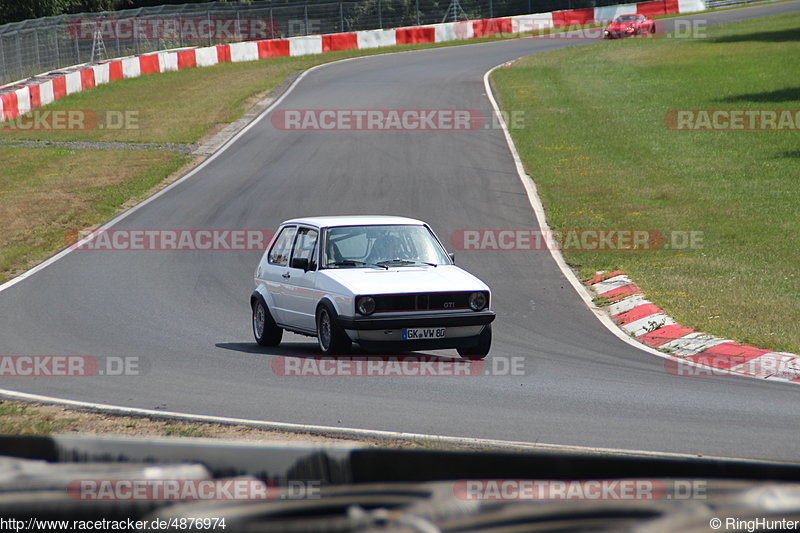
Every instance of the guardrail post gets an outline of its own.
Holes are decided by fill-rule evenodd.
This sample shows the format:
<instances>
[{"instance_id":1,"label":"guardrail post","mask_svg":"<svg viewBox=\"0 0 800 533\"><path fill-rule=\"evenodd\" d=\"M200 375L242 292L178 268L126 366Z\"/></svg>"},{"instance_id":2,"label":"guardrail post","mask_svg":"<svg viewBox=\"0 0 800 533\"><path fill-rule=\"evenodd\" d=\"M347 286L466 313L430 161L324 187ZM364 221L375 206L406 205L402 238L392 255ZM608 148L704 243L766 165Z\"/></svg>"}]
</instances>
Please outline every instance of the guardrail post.
<instances>
[{"instance_id":1,"label":"guardrail post","mask_svg":"<svg viewBox=\"0 0 800 533\"><path fill-rule=\"evenodd\" d=\"M269 8L270 32L270 38L274 39L280 37L280 34L278 35L275 34L275 22L273 16L273 8ZM281 31L282 33L282 28Z\"/></svg>"},{"instance_id":2,"label":"guardrail post","mask_svg":"<svg viewBox=\"0 0 800 533\"><path fill-rule=\"evenodd\" d=\"M37 70L40 71L42 70L41 65L39 46L38 30L36 28L33 32L34 36L34 43L36 60Z\"/></svg>"},{"instance_id":3,"label":"guardrail post","mask_svg":"<svg viewBox=\"0 0 800 533\"><path fill-rule=\"evenodd\" d=\"M210 12L207 8L206 12L207 20L209 24L208 27L211 28ZM214 32L209 32L207 46L211 46L212 44L212 33Z\"/></svg>"},{"instance_id":4,"label":"guardrail post","mask_svg":"<svg viewBox=\"0 0 800 533\"><path fill-rule=\"evenodd\" d=\"M7 70L7 66L5 52L5 48L3 42L4 40L2 36L0 36L0 56L2 59L0 65L2 65L2 69L0 69L0 73L5 73ZM0 75L0 83L5 83L11 81L11 79L6 79Z\"/></svg>"},{"instance_id":5,"label":"guardrail post","mask_svg":"<svg viewBox=\"0 0 800 533\"><path fill-rule=\"evenodd\" d=\"M57 27L54 27L54 42L56 58L55 66L57 67L61 64L60 60L59 39L59 32Z\"/></svg>"},{"instance_id":6,"label":"guardrail post","mask_svg":"<svg viewBox=\"0 0 800 533\"><path fill-rule=\"evenodd\" d=\"M17 64L18 72L23 72L22 63L22 59L20 39L20 33L22 32L17 32L15 42L16 42L17 58ZM19 78L23 76L22 74L19 74ZM16 75L12 78L17 78L18 76Z\"/></svg>"},{"instance_id":7,"label":"guardrail post","mask_svg":"<svg viewBox=\"0 0 800 533\"><path fill-rule=\"evenodd\" d=\"M75 63L79 64L81 63L80 56L79 37L76 35L74 42L75 43L76 59Z\"/></svg>"}]
</instances>

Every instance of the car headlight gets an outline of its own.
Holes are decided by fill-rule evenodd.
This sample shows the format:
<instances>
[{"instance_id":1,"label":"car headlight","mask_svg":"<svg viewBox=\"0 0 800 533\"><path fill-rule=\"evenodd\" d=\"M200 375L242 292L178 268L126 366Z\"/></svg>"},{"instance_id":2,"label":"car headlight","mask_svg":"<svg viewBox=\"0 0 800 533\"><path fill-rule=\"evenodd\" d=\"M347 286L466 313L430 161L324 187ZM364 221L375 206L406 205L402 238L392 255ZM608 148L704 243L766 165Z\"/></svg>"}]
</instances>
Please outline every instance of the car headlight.
<instances>
[{"instance_id":1,"label":"car headlight","mask_svg":"<svg viewBox=\"0 0 800 533\"><path fill-rule=\"evenodd\" d=\"M356 305L357 310L360 314L365 315L370 315L374 312L376 307L376 303L373 297L369 296L365 296L358 298Z\"/></svg>"},{"instance_id":2,"label":"car headlight","mask_svg":"<svg viewBox=\"0 0 800 533\"><path fill-rule=\"evenodd\" d=\"M470 294L468 302L471 309L477 311L481 310L486 307L487 303L487 298L485 293L481 292L475 292Z\"/></svg>"}]
</instances>

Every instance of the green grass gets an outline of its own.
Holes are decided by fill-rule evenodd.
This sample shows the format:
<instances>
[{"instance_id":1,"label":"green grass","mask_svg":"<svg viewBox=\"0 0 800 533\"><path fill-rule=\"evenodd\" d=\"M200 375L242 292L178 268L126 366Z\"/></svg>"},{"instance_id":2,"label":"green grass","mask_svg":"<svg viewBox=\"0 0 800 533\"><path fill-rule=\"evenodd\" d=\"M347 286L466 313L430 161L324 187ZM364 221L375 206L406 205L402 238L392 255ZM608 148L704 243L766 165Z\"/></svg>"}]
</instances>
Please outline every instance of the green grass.
<instances>
[{"instance_id":1,"label":"green grass","mask_svg":"<svg viewBox=\"0 0 800 533\"><path fill-rule=\"evenodd\" d=\"M189 160L186 156L164 151L144 150L76 150L61 148L38 148L0 147L0 159L3 163L0 175L0 227L4 228L0 235L0 283L44 259L67 244L71 234L109 219L126 203L142 199L169 174L177 170Z\"/></svg>"},{"instance_id":2,"label":"green grass","mask_svg":"<svg viewBox=\"0 0 800 533\"><path fill-rule=\"evenodd\" d=\"M126 151L76 150L61 148L28 148L17 145L2 145L0 151L0 225L4 230L0 235L0 282L15 276L64 247L66 234L98 224L110 218L131 202L142 199L165 178L189 161L188 157L171 153L145 150ZM3 130L0 124L0 139L52 141L77 141L191 143L237 119L254 103L255 97L272 90L291 74L320 64L347 58L393 52L497 41L520 35L504 35L470 40L337 52L309 56L274 58L251 62L231 63L122 80L70 95L40 110L79 110L91 112L104 124L108 113L132 113L136 128L114 129L96 127L77 130Z\"/></svg>"},{"instance_id":3,"label":"green grass","mask_svg":"<svg viewBox=\"0 0 800 533\"><path fill-rule=\"evenodd\" d=\"M168 436L200 437L206 437L210 435L200 427L189 425L179 426L169 425L165 425L162 431L163 435Z\"/></svg>"},{"instance_id":4,"label":"green grass","mask_svg":"<svg viewBox=\"0 0 800 533\"><path fill-rule=\"evenodd\" d=\"M799 221L797 202L800 155L797 132L675 132L664 127L663 116L671 108L799 108L798 15L785 16L707 28L708 40L653 39L607 42L536 55L493 75L505 109L526 111L526 128L512 132L530 173L537 181L553 228L619 228L703 231L705 248L687 251L567 253L568 260L586 277L597 269L623 269L630 273L652 298L682 322L699 329L776 349L800 350L797 255ZM47 148L0 147L3 169L0 175L0 280L8 278L63 247L65 232L103 222L130 202L140 198L188 159L184 156L156 151L109 152ZM241 116L254 96L274 88L290 73L342 58L498 40L494 37L458 42L407 46L222 65L120 81L66 97L45 109L88 109L102 115L108 110L137 111L138 129L30 132L0 131L0 139L85 140L144 142L194 142L210 131Z\"/></svg>"},{"instance_id":5,"label":"green grass","mask_svg":"<svg viewBox=\"0 0 800 533\"><path fill-rule=\"evenodd\" d=\"M798 266L800 240L800 131L734 131L692 132L668 130L664 116L672 109L800 109L800 14L789 14L707 28L705 39L631 39L560 50L528 57L491 76L504 110L525 112L525 127L511 131L526 168L537 184L552 228L633 229L703 232L703 248L684 250L622 251L565 251L566 260L586 279L598 270L623 270L629 273L649 297L686 326L774 350L800 351L800 270Z\"/></svg>"},{"instance_id":6,"label":"green grass","mask_svg":"<svg viewBox=\"0 0 800 533\"><path fill-rule=\"evenodd\" d=\"M20 402L11 402L0 399L0 435L34 435L38 436L47 435L65 428L72 423L72 419L64 418L58 418L52 414L42 412Z\"/></svg>"}]
</instances>

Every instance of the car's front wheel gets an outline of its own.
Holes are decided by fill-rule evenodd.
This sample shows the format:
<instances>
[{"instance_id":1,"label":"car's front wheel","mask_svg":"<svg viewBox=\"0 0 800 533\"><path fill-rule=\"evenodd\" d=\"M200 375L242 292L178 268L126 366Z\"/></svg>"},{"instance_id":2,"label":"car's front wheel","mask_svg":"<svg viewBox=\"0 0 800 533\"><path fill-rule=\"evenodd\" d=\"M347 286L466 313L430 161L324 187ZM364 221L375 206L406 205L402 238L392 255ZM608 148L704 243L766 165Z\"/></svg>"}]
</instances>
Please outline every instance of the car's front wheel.
<instances>
[{"instance_id":1,"label":"car's front wheel","mask_svg":"<svg viewBox=\"0 0 800 533\"><path fill-rule=\"evenodd\" d=\"M477 360L484 359L490 351L492 339L492 333L491 324L487 324L484 328L480 335L479 335L477 344L464 348L458 348L457 351L462 358L473 360Z\"/></svg>"},{"instance_id":2,"label":"car's front wheel","mask_svg":"<svg viewBox=\"0 0 800 533\"><path fill-rule=\"evenodd\" d=\"M318 342L320 349L324 355L344 355L350 352L352 342L345 331L341 327L336 324L334 312L326 305L320 305L317 311L317 332Z\"/></svg>"},{"instance_id":3,"label":"car's front wheel","mask_svg":"<svg viewBox=\"0 0 800 533\"><path fill-rule=\"evenodd\" d=\"M252 326L255 339L260 346L277 346L281 341L283 330L277 325L269 312L266 305L262 299L256 298L252 306Z\"/></svg>"}]
</instances>

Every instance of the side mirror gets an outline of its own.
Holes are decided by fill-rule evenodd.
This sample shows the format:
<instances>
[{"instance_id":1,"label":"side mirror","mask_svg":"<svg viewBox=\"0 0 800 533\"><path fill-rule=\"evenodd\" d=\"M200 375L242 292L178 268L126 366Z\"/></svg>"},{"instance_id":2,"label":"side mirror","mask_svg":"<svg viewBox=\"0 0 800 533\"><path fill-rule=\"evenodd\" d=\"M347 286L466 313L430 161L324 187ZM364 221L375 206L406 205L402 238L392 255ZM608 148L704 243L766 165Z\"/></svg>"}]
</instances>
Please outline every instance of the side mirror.
<instances>
[{"instance_id":1,"label":"side mirror","mask_svg":"<svg viewBox=\"0 0 800 533\"><path fill-rule=\"evenodd\" d=\"M293 258L291 262L291 268L302 269L305 271L309 270L309 258Z\"/></svg>"},{"instance_id":2,"label":"side mirror","mask_svg":"<svg viewBox=\"0 0 800 533\"><path fill-rule=\"evenodd\" d=\"M452 252L451 251L448 255L452 263L455 264L455 254Z\"/></svg>"}]
</instances>

